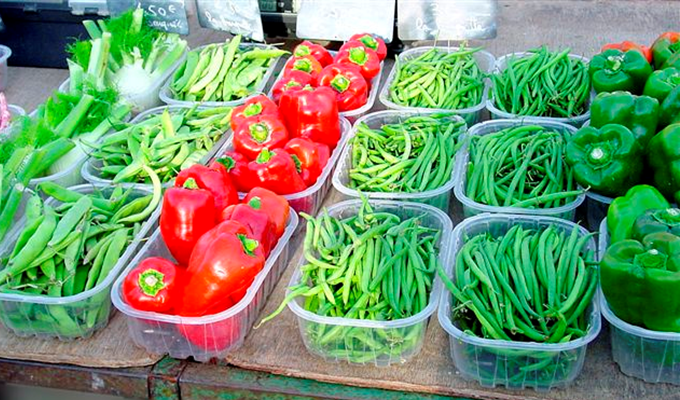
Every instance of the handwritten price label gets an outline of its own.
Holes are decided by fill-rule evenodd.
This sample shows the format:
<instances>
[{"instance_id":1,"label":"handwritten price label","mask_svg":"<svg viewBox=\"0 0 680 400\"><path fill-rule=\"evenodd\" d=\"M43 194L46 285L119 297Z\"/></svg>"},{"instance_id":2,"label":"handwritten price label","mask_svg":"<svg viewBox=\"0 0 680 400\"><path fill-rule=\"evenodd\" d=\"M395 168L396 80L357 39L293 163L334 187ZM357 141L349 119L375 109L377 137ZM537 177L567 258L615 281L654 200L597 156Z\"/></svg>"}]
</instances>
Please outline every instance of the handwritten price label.
<instances>
[{"instance_id":1,"label":"handwritten price label","mask_svg":"<svg viewBox=\"0 0 680 400\"><path fill-rule=\"evenodd\" d=\"M398 0L398 35L401 40L451 40L488 39L496 37L497 0Z\"/></svg>"},{"instance_id":2,"label":"handwritten price label","mask_svg":"<svg viewBox=\"0 0 680 400\"><path fill-rule=\"evenodd\" d=\"M196 0L197 11L199 23L202 27L229 32L233 34L240 34L244 36L260 42L264 41L264 35L260 13L259 5L257 0Z\"/></svg>"},{"instance_id":3,"label":"handwritten price label","mask_svg":"<svg viewBox=\"0 0 680 400\"><path fill-rule=\"evenodd\" d=\"M301 0L298 12L296 34L300 38L326 40L346 40L354 34L364 32L372 33L382 38L387 42L392 41L395 11L395 0Z\"/></svg>"},{"instance_id":4,"label":"handwritten price label","mask_svg":"<svg viewBox=\"0 0 680 400\"><path fill-rule=\"evenodd\" d=\"M183 35L189 34L189 29L184 0L107 0L108 10L113 17L121 14L132 8L143 8L149 26L155 29L171 33L175 33Z\"/></svg>"}]
</instances>

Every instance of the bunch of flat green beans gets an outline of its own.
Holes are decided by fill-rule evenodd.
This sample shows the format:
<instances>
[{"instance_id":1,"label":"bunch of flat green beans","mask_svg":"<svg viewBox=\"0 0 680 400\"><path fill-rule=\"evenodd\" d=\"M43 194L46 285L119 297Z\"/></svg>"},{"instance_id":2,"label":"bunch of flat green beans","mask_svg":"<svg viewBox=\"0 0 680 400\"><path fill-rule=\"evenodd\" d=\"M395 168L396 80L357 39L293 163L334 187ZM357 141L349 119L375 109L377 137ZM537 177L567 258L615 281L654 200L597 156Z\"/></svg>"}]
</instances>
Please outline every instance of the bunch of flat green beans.
<instances>
[{"instance_id":1,"label":"bunch of flat green beans","mask_svg":"<svg viewBox=\"0 0 680 400\"><path fill-rule=\"evenodd\" d=\"M305 298L303 308L320 316L362 320L389 321L410 317L417 314L427 307L435 276L435 271L440 264L438 242L442 231L422 226L422 216L403 218L393 212L373 210L365 199L356 216L335 219L324 212L317 218L302 214L307 220L307 229L304 244L304 255L306 262L301 268L302 276L299 284L289 288L290 292L279 308L261 322L266 322L282 311L287 303L300 296ZM325 356L361 363L383 358L397 359L417 350L425 324L416 324L408 327L387 329L355 327L320 323L307 323L307 334L312 350Z\"/></svg>"},{"instance_id":2,"label":"bunch of flat green beans","mask_svg":"<svg viewBox=\"0 0 680 400\"><path fill-rule=\"evenodd\" d=\"M363 123L358 126L357 132L351 141L351 163L349 173L349 186L361 191L380 192L405 192L409 193L420 192L439 188L451 179L455 154L460 145L459 139L466 127L463 121L449 114L431 114L411 117L400 123L382 125L381 129L372 129Z\"/></svg>"},{"instance_id":3,"label":"bunch of flat green beans","mask_svg":"<svg viewBox=\"0 0 680 400\"><path fill-rule=\"evenodd\" d=\"M240 48L241 36L237 35L227 43L216 43L189 52L187 59L176 72L170 84L171 93L175 99L187 101L206 102L206 101L223 102L241 99L253 93L261 83L264 76L274 60L288 52L278 49Z\"/></svg>"},{"instance_id":4,"label":"bunch of flat green beans","mask_svg":"<svg viewBox=\"0 0 680 400\"><path fill-rule=\"evenodd\" d=\"M94 160L100 160L102 164L96 167L96 171L102 179L111 179L115 183L127 182L140 183L152 183L147 166L158 175L162 183L166 183L174 179L179 171L201 161L227 131L231 118L232 107L220 107L200 110L195 107L170 111L166 109L163 113L151 115L146 119L135 124L127 125L124 129L106 136L97 144L91 155Z\"/></svg>"},{"instance_id":5,"label":"bunch of flat green beans","mask_svg":"<svg viewBox=\"0 0 680 400\"><path fill-rule=\"evenodd\" d=\"M539 49L529 50L527 55L520 57L510 56L506 61L505 68L499 73L492 75L494 103L497 108L508 113L524 116L556 117L567 118L578 116L588 111L588 103L591 85L587 64L581 60L569 57L570 48L560 52L551 52L545 46Z\"/></svg>"},{"instance_id":6,"label":"bunch of flat green beans","mask_svg":"<svg viewBox=\"0 0 680 400\"><path fill-rule=\"evenodd\" d=\"M577 189L572 169L564 160L566 139L562 133L536 125L520 125L484 135L472 135L469 145L470 155L467 172L466 196L479 203L494 206L532 208L546 208L557 207L570 203L584 191Z\"/></svg>"},{"instance_id":7,"label":"bunch of flat green beans","mask_svg":"<svg viewBox=\"0 0 680 400\"><path fill-rule=\"evenodd\" d=\"M396 68L396 74L390 86L389 94L391 102L403 106L456 110L476 106L482 101L485 75L479 67L473 55L481 48L468 48L462 47L457 50L447 51L434 47L421 55L410 59L398 58Z\"/></svg>"},{"instance_id":8,"label":"bunch of flat green beans","mask_svg":"<svg viewBox=\"0 0 680 400\"><path fill-rule=\"evenodd\" d=\"M453 274L453 283L440 268L439 274L455 299L453 303L453 320L455 325L468 334L482 338L520 342L565 343L585 336L589 327L589 307L597 285L597 264L593 251L587 247L594 234L581 235L577 226L570 231L554 225L529 230L519 225L515 225L497 237L486 233L467 238L457 254ZM565 369L556 353L489 348L490 357L497 358L496 362L484 363L496 373L499 380L508 380L513 387L531 374L530 379L536 379L535 373L544 374L546 379L553 379L558 369ZM546 374L549 368L553 373Z\"/></svg>"},{"instance_id":9,"label":"bunch of flat green beans","mask_svg":"<svg viewBox=\"0 0 680 400\"><path fill-rule=\"evenodd\" d=\"M161 184L151 170L154 181L154 194L134 198L132 189L114 188L109 196L104 196L100 193L85 194L67 189L51 182L39 184L39 190L58 201L59 205L55 207L43 202L37 194L29 199L25 214L26 223L16 238L12 250L7 252L0 261L4 268L0 270L0 292L28 296L66 297L76 295L100 285L107 277L134 238L140 231L142 224L158 206L161 198ZM15 312L4 310L2 320L14 330L48 333L56 333L61 336L76 337L101 322L102 306L108 315L108 301L78 315L71 315L63 305L51 305L46 308L42 305L27 303L16 303L22 309Z\"/></svg>"}]
</instances>

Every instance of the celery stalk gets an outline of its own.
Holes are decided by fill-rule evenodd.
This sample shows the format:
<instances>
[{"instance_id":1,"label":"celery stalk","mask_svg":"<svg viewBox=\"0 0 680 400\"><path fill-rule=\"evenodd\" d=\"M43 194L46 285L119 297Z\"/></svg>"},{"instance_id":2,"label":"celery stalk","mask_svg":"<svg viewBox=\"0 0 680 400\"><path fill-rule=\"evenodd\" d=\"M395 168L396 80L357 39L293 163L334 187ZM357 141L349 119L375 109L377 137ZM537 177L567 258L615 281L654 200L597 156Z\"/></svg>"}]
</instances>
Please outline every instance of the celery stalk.
<instances>
[{"instance_id":1,"label":"celery stalk","mask_svg":"<svg viewBox=\"0 0 680 400\"><path fill-rule=\"evenodd\" d=\"M91 20L84 20L83 24L86 30L92 39L95 39L100 38L102 33L95 22Z\"/></svg>"},{"instance_id":2,"label":"celery stalk","mask_svg":"<svg viewBox=\"0 0 680 400\"><path fill-rule=\"evenodd\" d=\"M65 138L69 138L73 133L76 128L86 115L88 110L94 102L94 97L84 93L79 101L66 118L61 121L55 130L58 136Z\"/></svg>"},{"instance_id":3,"label":"celery stalk","mask_svg":"<svg viewBox=\"0 0 680 400\"><path fill-rule=\"evenodd\" d=\"M67 59L68 68L70 77L69 82L69 93L76 93L80 91L82 87L85 72L82 67L71 60Z\"/></svg>"}]
</instances>

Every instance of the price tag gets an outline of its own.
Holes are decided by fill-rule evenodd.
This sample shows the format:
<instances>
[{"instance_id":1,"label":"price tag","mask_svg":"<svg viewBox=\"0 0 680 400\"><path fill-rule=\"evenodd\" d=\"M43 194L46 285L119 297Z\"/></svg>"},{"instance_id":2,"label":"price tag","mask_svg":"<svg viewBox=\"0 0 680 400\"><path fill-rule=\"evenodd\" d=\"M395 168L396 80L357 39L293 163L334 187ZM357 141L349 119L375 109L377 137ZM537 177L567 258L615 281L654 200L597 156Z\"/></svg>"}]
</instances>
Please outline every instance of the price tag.
<instances>
[{"instance_id":1,"label":"price tag","mask_svg":"<svg viewBox=\"0 0 680 400\"><path fill-rule=\"evenodd\" d=\"M497 0L398 0L398 35L401 40L457 40L480 39L491 39L496 37Z\"/></svg>"},{"instance_id":2,"label":"price tag","mask_svg":"<svg viewBox=\"0 0 680 400\"><path fill-rule=\"evenodd\" d=\"M377 35L387 42L391 42L393 35L395 8L395 0L300 0L298 12L296 34L298 38L325 40L348 40L353 34L366 32Z\"/></svg>"},{"instance_id":3,"label":"price tag","mask_svg":"<svg viewBox=\"0 0 680 400\"><path fill-rule=\"evenodd\" d=\"M149 26L157 30L184 35L189 35L189 26L185 7L184 0L107 0L107 4L109 11L112 16L116 16L122 14L131 8L143 8Z\"/></svg>"},{"instance_id":4,"label":"price tag","mask_svg":"<svg viewBox=\"0 0 680 400\"><path fill-rule=\"evenodd\" d=\"M264 35L258 0L196 0L197 11L199 23L202 27L229 32L233 34L240 34L253 40L263 42L264 40Z\"/></svg>"}]
</instances>

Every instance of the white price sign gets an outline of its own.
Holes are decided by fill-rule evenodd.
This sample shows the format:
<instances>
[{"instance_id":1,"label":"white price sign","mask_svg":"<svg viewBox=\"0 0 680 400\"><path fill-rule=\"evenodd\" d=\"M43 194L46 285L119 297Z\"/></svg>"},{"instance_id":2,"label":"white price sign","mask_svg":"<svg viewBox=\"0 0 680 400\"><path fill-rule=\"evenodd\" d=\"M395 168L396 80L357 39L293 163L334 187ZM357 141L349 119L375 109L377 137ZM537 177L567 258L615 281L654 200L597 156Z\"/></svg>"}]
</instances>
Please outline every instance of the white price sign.
<instances>
[{"instance_id":1,"label":"white price sign","mask_svg":"<svg viewBox=\"0 0 680 400\"><path fill-rule=\"evenodd\" d=\"M298 12L296 33L297 37L305 39L330 40L345 41L355 33L369 33L379 36L387 42L392 42L395 12L395 0L300 0Z\"/></svg>"},{"instance_id":2,"label":"white price sign","mask_svg":"<svg viewBox=\"0 0 680 400\"><path fill-rule=\"evenodd\" d=\"M202 27L229 32L233 34L239 34L256 41L264 42L264 36L258 0L196 0L197 11L199 22Z\"/></svg>"},{"instance_id":3,"label":"white price sign","mask_svg":"<svg viewBox=\"0 0 680 400\"><path fill-rule=\"evenodd\" d=\"M449 40L490 39L496 37L496 25L498 5L496 0L398 0L398 35L401 40Z\"/></svg>"}]
</instances>

